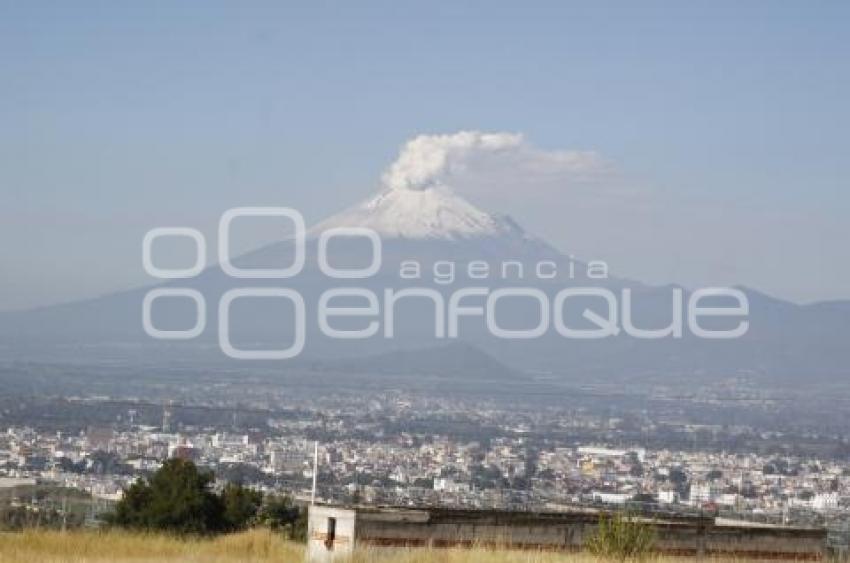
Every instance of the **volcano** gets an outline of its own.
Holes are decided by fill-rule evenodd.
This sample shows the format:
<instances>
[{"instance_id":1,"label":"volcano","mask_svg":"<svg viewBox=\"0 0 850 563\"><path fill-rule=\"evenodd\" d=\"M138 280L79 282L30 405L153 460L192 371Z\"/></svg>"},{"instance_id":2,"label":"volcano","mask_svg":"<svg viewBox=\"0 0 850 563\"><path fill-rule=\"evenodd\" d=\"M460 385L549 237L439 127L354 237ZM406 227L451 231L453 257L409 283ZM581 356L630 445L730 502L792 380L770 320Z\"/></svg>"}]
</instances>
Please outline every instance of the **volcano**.
<instances>
[{"instance_id":1,"label":"volcano","mask_svg":"<svg viewBox=\"0 0 850 563\"><path fill-rule=\"evenodd\" d=\"M476 207L445 185L422 190L398 189L386 189L362 203L331 217L312 228L311 233L315 235L329 228L342 227L363 227L371 229L380 235L382 239L420 239L443 240L480 239L492 238L501 239L528 240L532 238L509 217L492 215Z\"/></svg>"},{"instance_id":2,"label":"volcano","mask_svg":"<svg viewBox=\"0 0 850 563\"><path fill-rule=\"evenodd\" d=\"M354 285L377 295L412 287L428 288L446 297L461 287L481 286L491 291L501 287L531 287L551 296L566 286L595 285L613 289L630 288L634 296L633 322L646 327L666 326L671 316L670 286L654 287L616 277L588 280L584 265L526 231L507 216L487 213L455 193L448 185L441 183L422 189L386 188L364 202L320 222L307 232L305 269L297 276L283 280L233 279L214 265L192 280L172 280L159 287L188 287L204 294L208 321L200 337L189 341L156 341L141 330L142 301L150 288L121 292L88 301L0 315L0 344L9 357L44 357L49 354L117 358L125 362L202 358L206 361L230 361L218 347L218 304L225 292L238 287L285 287L299 292L307 305L306 347L296 362L361 358L410 349L437 349L447 341L435 331L435 305L425 300L407 303L396 312L392 339L380 334L359 341L330 339L320 332L314 310L325 290ZM805 306L774 299L753 290L742 288L749 300L749 332L734 341L712 341L690 338L644 341L622 336L592 341L566 340L553 332L532 340L506 340L495 337L472 319L466 319L456 339L490 356L518 373L545 372L555 377L635 381L662 378L725 378L745 375L771 381L795 381L804 376L814 381L833 382L847 376L848 356L842 331L850 324L850 307L840 301ZM334 227L366 227L380 234L383 254L380 270L366 280L329 279L317 265L317 239L322 232ZM231 314L230 335L241 348L273 348L294 337L286 322L294 314L283 305L258 299L247 301ZM284 238L232 260L241 268L274 268L291 262L294 251L293 240ZM328 248L328 261L338 268L359 268L370 262L372 249L367 241L355 236L350 240L336 240ZM183 303L166 301L155 312L157 326L169 330L185 329L192 311ZM534 326L539 311L507 306L500 324L521 327ZM404 265L414 263L422 270L418 276L401 276ZM559 276L538 276L541 262ZM486 264L487 276L473 275L473 263L478 274ZM240 362L240 369L249 369L251 362Z\"/></svg>"}]
</instances>

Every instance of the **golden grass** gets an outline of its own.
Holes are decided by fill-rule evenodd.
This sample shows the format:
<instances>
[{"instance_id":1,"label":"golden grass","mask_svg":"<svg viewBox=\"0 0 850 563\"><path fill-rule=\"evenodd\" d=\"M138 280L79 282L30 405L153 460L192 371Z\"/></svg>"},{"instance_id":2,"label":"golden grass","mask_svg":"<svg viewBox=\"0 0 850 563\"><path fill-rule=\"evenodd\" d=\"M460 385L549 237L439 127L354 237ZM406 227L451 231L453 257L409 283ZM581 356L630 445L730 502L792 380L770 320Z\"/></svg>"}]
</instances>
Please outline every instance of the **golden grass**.
<instances>
[{"instance_id":1,"label":"golden grass","mask_svg":"<svg viewBox=\"0 0 850 563\"><path fill-rule=\"evenodd\" d=\"M361 551L357 553L350 559L349 563L370 563L374 562L387 563L600 563L598 559L586 554L571 554L547 552L523 551L508 551L493 549L473 548L471 549L448 549L430 550L426 549Z\"/></svg>"},{"instance_id":2,"label":"golden grass","mask_svg":"<svg viewBox=\"0 0 850 563\"><path fill-rule=\"evenodd\" d=\"M302 545L286 541L279 535L263 529L258 529L236 534L221 536L212 539L196 538L182 538L161 534L132 533L120 531L75 531L66 533L46 531L27 531L20 533L0 534L0 562L5 563L163 563L167 562L208 563L288 563L304 561L304 549Z\"/></svg>"},{"instance_id":3,"label":"golden grass","mask_svg":"<svg viewBox=\"0 0 850 563\"><path fill-rule=\"evenodd\" d=\"M19 533L0 533L0 563L286 563L301 563L304 559L304 546L285 540L279 535L264 529L256 529L245 532L211 538L183 538L162 534L135 533L123 531L73 531L64 533L52 531L27 531ZM586 554L574 554L521 551L501 551L496 549L474 548L468 549L429 550L425 549L365 550L355 553L347 563L599 563L598 559ZM648 563L676 563L676 558L650 558ZM694 560L684 558L677 561L684 563ZM719 559L712 559L712 563L724 563Z\"/></svg>"}]
</instances>

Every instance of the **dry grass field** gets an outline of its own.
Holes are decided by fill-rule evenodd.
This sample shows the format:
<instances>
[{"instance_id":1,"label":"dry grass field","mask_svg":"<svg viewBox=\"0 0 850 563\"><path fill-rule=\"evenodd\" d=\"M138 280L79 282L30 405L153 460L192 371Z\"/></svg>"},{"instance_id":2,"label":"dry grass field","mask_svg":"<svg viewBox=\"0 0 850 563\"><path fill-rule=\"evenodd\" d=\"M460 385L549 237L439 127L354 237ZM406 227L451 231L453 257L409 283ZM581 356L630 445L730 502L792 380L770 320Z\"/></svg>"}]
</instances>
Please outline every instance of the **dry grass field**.
<instances>
[{"instance_id":1,"label":"dry grass field","mask_svg":"<svg viewBox=\"0 0 850 563\"><path fill-rule=\"evenodd\" d=\"M33 531L0 534L0 563L249 563L298 563L304 560L304 545L287 541L267 530L257 529L250 531L208 539L196 538L181 538L160 534L144 534L119 531L77 531L71 532ZM497 551L481 549L429 550L418 549L409 551L383 552L360 552L350 559L350 563L386 562L391 563L597 563L597 559L589 555L545 553L521 551ZM675 561L665 557L664 561ZM723 563L720 559L712 562ZM685 562L694 560L680 559Z\"/></svg>"},{"instance_id":2,"label":"dry grass field","mask_svg":"<svg viewBox=\"0 0 850 563\"><path fill-rule=\"evenodd\" d=\"M89 531L60 532L34 531L0 534L0 563L6 563L149 563L160 562L221 563L252 562L262 563L303 561L303 545L286 541L277 535L265 530L254 530L243 533L217 537L213 539L191 538L181 538L160 534L143 534L118 531L103 532Z\"/></svg>"}]
</instances>

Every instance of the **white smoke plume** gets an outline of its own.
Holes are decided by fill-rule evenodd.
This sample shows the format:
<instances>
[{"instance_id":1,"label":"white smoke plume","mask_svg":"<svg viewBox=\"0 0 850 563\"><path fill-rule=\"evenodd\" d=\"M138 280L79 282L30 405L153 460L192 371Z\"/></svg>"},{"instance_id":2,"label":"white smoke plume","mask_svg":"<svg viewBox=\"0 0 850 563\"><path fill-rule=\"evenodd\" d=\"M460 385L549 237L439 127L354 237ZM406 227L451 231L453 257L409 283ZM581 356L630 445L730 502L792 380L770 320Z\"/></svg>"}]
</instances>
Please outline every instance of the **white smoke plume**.
<instances>
[{"instance_id":1,"label":"white smoke plume","mask_svg":"<svg viewBox=\"0 0 850 563\"><path fill-rule=\"evenodd\" d=\"M389 189L424 190L434 187L448 184L452 178L472 170L509 171L527 176L569 179L573 180L596 174L607 166L602 158L594 151L548 151L537 148L526 142L522 134L501 132L487 133L476 131L461 131L453 134L416 136L404 145L398 157L383 174L383 184Z\"/></svg>"}]
</instances>

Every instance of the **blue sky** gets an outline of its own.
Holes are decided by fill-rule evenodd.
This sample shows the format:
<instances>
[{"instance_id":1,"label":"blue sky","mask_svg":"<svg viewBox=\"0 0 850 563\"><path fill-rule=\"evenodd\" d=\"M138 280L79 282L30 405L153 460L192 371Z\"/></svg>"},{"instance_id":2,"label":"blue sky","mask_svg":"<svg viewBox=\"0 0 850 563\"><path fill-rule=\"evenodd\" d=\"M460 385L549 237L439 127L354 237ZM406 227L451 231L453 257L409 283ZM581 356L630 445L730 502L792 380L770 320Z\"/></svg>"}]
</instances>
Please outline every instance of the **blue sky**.
<instances>
[{"instance_id":1,"label":"blue sky","mask_svg":"<svg viewBox=\"0 0 850 563\"><path fill-rule=\"evenodd\" d=\"M471 129L520 132L534 145L547 149L595 150L615 165L627 184L648 194L646 207L616 201L594 207L570 190L535 203L535 193L505 211L567 252L608 261L613 271L655 283L742 283L797 301L850 297L848 159L850 79L850 4L839 2L585 2L308 3L262 2L34 2L0 2L0 310L81 298L145 283L139 251L143 233L158 225L191 225L211 233L221 212L234 205L287 205L300 209L311 222L358 201L377 188L381 171L395 158L401 144L414 135Z\"/></svg>"}]
</instances>

